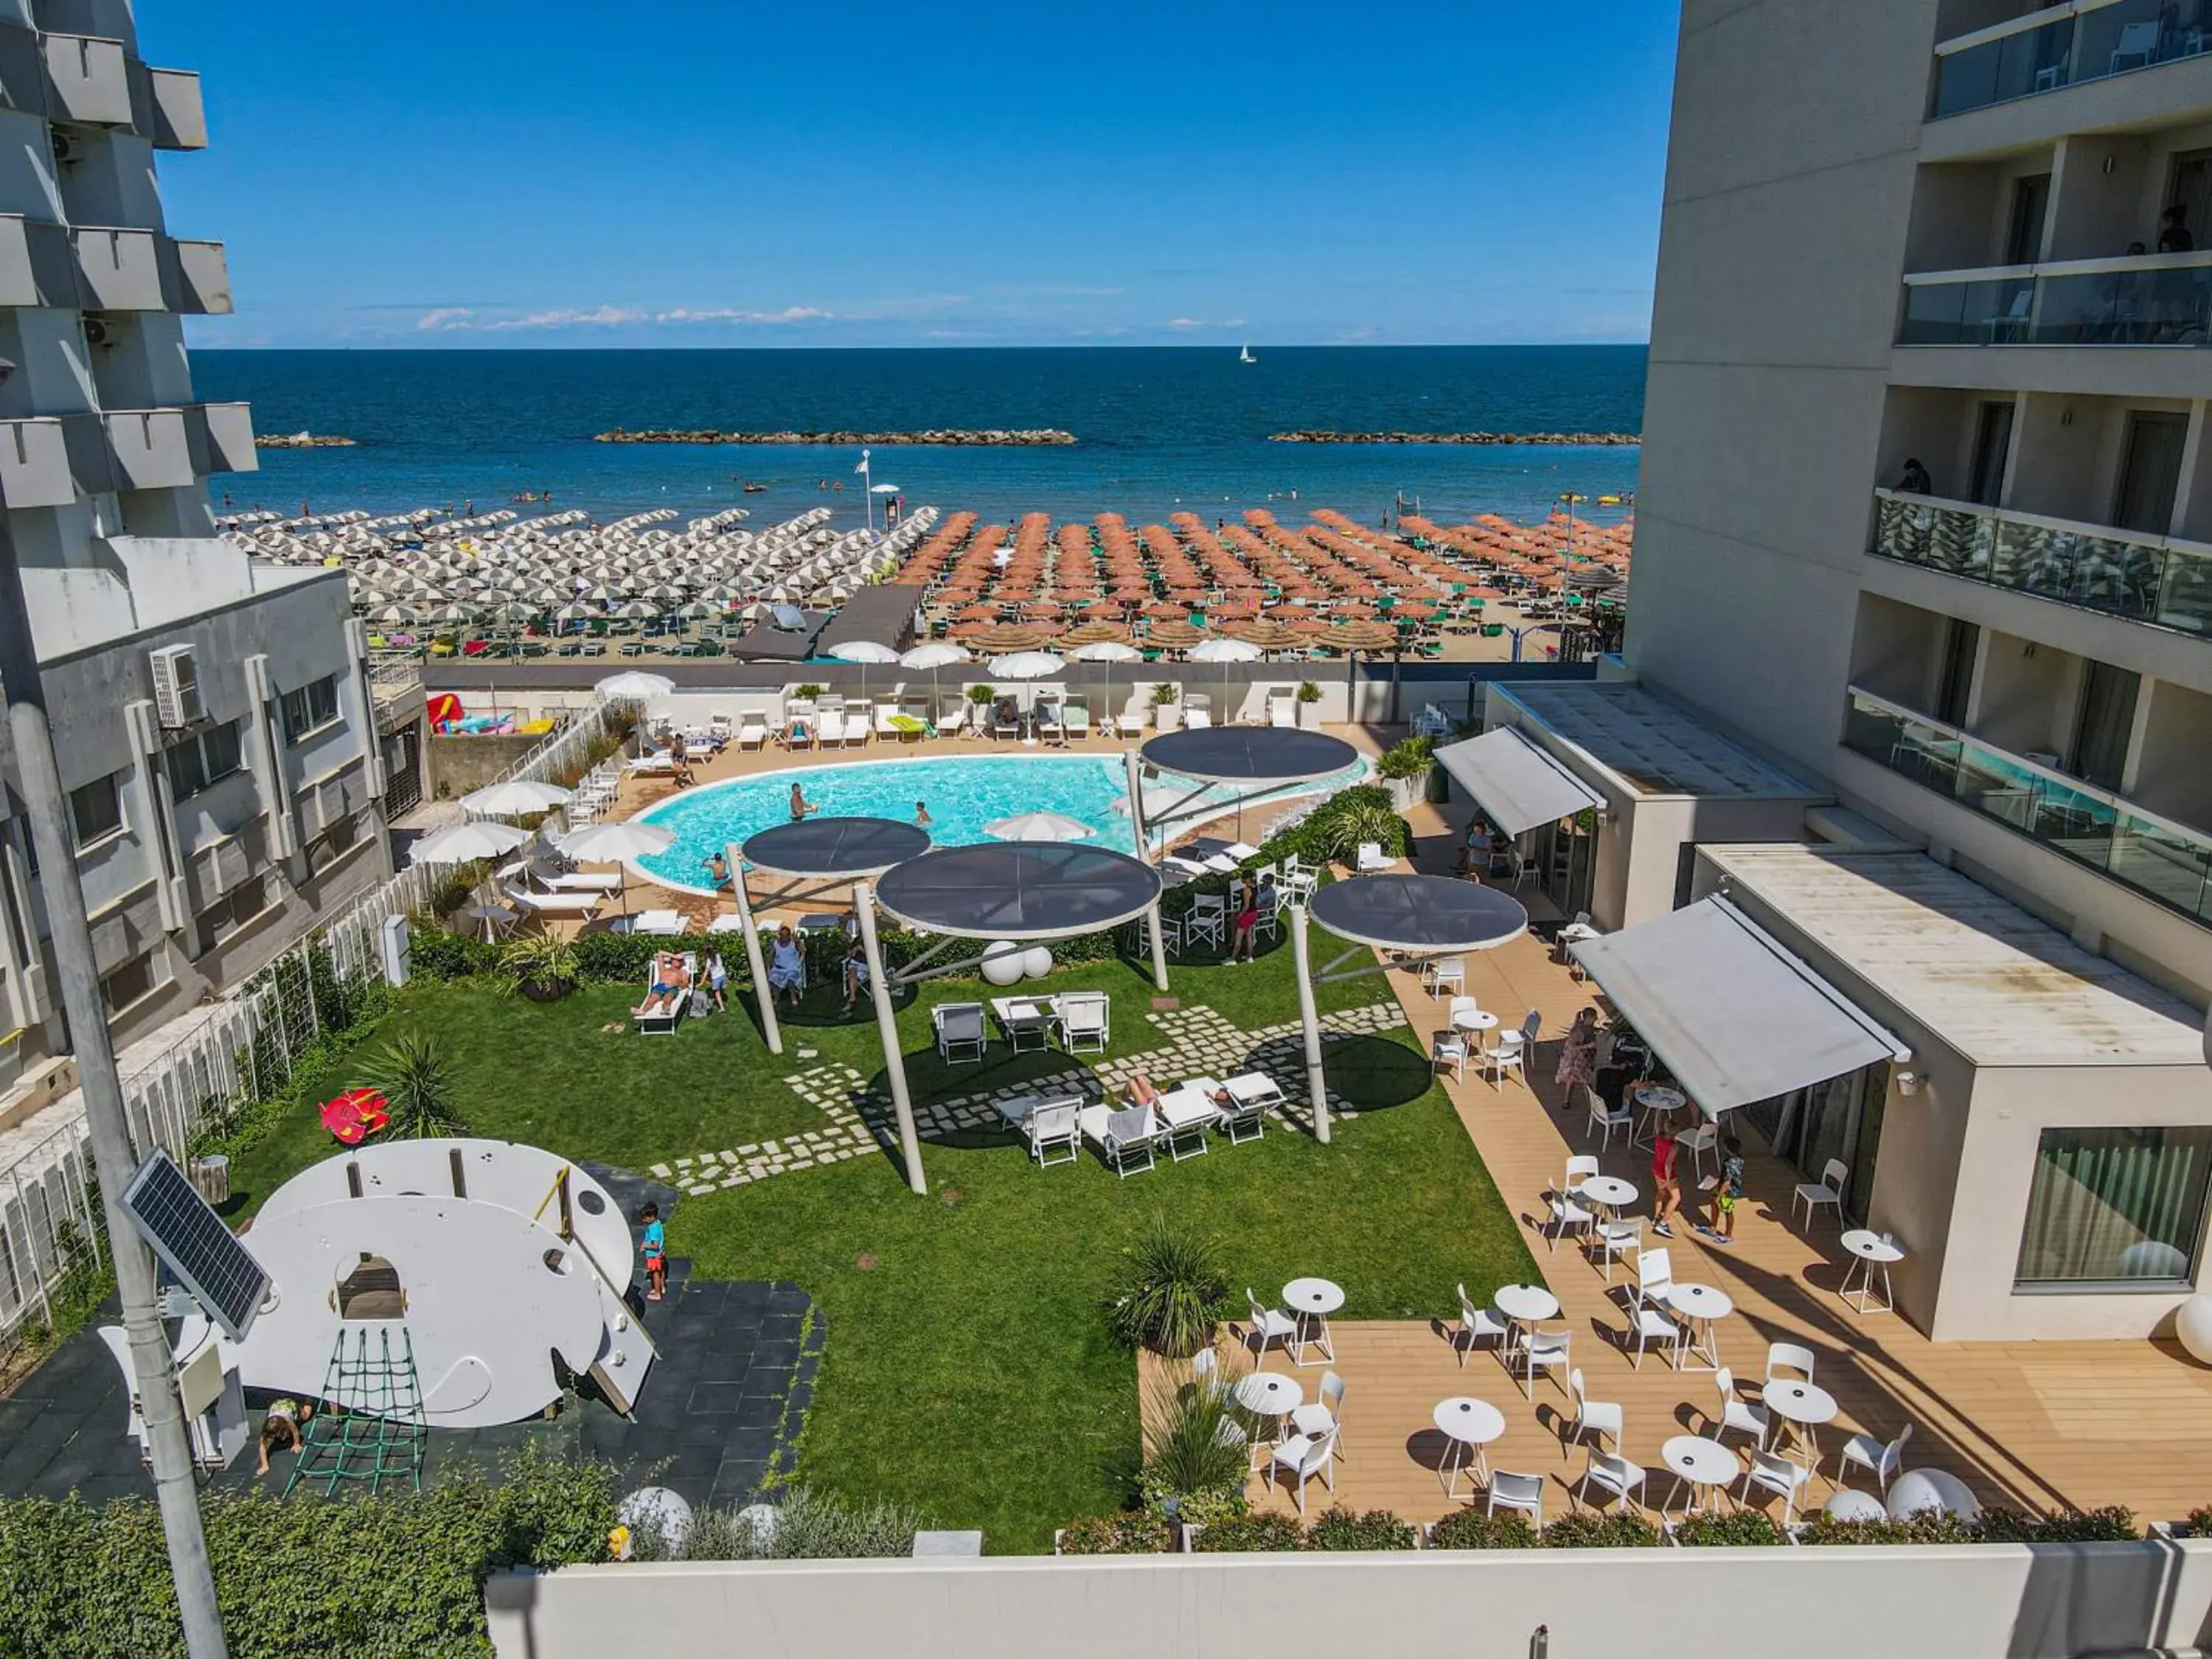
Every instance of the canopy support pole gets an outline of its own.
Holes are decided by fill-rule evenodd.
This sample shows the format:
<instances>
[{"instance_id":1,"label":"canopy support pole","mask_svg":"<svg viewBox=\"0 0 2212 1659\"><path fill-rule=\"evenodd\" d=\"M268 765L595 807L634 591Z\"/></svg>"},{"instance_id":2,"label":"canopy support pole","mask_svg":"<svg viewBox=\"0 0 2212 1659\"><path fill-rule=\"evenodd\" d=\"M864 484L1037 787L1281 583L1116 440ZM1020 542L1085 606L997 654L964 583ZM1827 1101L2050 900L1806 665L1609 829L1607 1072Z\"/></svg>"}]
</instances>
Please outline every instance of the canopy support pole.
<instances>
[{"instance_id":1,"label":"canopy support pole","mask_svg":"<svg viewBox=\"0 0 2212 1659\"><path fill-rule=\"evenodd\" d=\"M1134 836L1136 855L1140 861L1150 862L1149 829L1145 817L1142 796L1141 764L1138 749L1132 748L1125 750L1129 812Z\"/></svg>"},{"instance_id":2,"label":"canopy support pole","mask_svg":"<svg viewBox=\"0 0 2212 1659\"><path fill-rule=\"evenodd\" d=\"M1163 921L1160 902L1157 898L1146 912L1146 922L1149 940L1154 981L1157 990L1164 994L1169 991L1170 985L1164 945Z\"/></svg>"},{"instance_id":3,"label":"canopy support pole","mask_svg":"<svg viewBox=\"0 0 2212 1659\"><path fill-rule=\"evenodd\" d=\"M725 855L743 934L747 963L752 980L764 1038L770 1053L780 1056L783 1052L780 1026L775 1009L775 993L769 982L758 930L754 919L748 890L749 878L738 842L726 845Z\"/></svg>"},{"instance_id":4,"label":"canopy support pole","mask_svg":"<svg viewBox=\"0 0 2212 1659\"><path fill-rule=\"evenodd\" d=\"M908 1184L917 1195L927 1191L889 980L885 972L879 942L872 895L868 883L861 881L853 884L853 901L869 972L870 985L900 1138Z\"/></svg>"},{"instance_id":5,"label":"canopy support pole","mask_svg":"<svg viewBox=\"0 0 2212 1659\"><path fill-rule=\"evenodd\" d=\"M1321 1038L1311 977L1306 908L1294 903L1289 908L1291 939L1304 1044L1309 1095L1316 1139L1324 1144L1329 1142L1330 1132Z\"/></svg>"}]
</instances>

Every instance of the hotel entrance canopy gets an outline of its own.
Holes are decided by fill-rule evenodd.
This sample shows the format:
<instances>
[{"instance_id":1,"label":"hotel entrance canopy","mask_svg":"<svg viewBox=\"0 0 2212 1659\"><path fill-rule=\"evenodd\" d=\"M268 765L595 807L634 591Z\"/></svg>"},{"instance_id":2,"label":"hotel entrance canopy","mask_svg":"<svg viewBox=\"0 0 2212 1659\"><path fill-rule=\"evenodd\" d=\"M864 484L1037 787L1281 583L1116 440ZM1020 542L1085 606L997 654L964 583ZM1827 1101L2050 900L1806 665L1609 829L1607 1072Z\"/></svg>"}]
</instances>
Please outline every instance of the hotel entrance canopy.
<instances>
[{"instance_id":1,"label":"hotel entrance canopy","mask_svg":"<svg viewBox=\"0 0 2212 1659\"><path fill-rule=\"evenodd\" d=\"M1472 738L1436 750L1434 757L1455 782L1474 798L1499 830L1510 838L1603 804L1597 794L1513 727L1498 727Z\"/></svg>"},{"instance_id":2,"label":"hotel entrance canopy","mask_svg":"<svg viewBox=\"0 0 2212 1659\"><path fill-rule=\"evenodd\" d=\"M1620 933L1579 941L1569 948L1688 1094L1711 1116L1847 1074L1879 1061L1908 1062L1911 1051L1728 902L1717 895Z\"/></svg>"}]
</instances>

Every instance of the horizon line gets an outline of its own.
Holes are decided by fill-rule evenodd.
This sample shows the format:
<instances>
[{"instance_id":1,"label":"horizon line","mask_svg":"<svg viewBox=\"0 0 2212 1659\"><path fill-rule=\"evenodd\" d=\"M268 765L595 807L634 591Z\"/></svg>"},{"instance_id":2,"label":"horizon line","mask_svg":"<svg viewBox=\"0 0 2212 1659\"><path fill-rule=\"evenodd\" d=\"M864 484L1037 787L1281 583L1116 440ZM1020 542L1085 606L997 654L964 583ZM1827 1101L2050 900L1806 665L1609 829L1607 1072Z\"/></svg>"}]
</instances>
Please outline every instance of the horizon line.
<instances>
[{"instance_id":1,"label":"horizon line","mask_svg":"<svg viewBox=\"0 0 2212 1659\"><path fill-rule=\"evenodd\" d=\"M817 351L899 351L934 352L1028 350L1162 351L1212 353L1233 349L1228 343L1161 342L939 342L872 344L843 343L652 344L583 342L450 345L405 343L296 344L204 344L187 347L191 355L215 353L347 352L424 355L507 355L523 353L658 352L673 354ZM1271 343L1259 338L1245 343L1275 351L1499 350L1650 349L1647 338L1616 340Z\"/></svg>"}]
</instances>

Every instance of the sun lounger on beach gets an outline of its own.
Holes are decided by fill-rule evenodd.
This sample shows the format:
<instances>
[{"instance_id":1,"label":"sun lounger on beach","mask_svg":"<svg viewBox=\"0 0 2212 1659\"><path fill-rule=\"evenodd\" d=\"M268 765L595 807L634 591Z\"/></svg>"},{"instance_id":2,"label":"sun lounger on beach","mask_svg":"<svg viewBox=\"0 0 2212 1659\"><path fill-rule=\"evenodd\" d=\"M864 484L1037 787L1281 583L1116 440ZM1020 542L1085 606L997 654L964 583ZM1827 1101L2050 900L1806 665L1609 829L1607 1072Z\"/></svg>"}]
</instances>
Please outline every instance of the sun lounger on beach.
<instances>
[{"instance_id":1,"label":"sun lounger on beach","mask_svg":"<svg viewBox=\"0 0 2212 1659\"><path fill-rule=\"evenodd\" d=\"M666 1006L647 1014L631 1011L635 1028L639 1035L674 1035L691 1001L691 990L696 981L696 959L690 953L683 954L685 984L668 996ZM647 966L645 975L646 998L652 1000L661 965L658 952L653 962Z\"/></svg>"},{"instance_id":2,"label":"sun lounger on beach","mask_svg":"<svg viewBox=\"0 0 2212 1659\"><path fill-rule=\"evenodd\" d=\"M1068 740L1086 740L1091 735L1091 724L1090 710L1080 699L1070 698L1062 705L1061 718Z\"/></svg>"},{"instance_id":3,"label":"sun lounger on beach","mask_svg":"<svg viewBox=\"0 0 2212 1659\"><path fill-rule=\"evenodd\" d=\"M948 698L944 701L939 716L935 723L936 735L945 738L969 735L969 707L963 698Z\"/></svg>"},{"instance_id":4,"label":"sun lounger on beach","mask_svg":"<svg viewBox=\"0 0 2212 1659\"><path fill-rule=\"evenodd\" d=\"M823 708L817 718L817 741L822 748L842 746L845 737L845 714L841 708Z\"/></svg>"},{"instance_id":5,"label":"sun lounger on beach","mask_svg":"<svg viewBox=\"0 0 2212 1659\"><path fill-rule=\"evenodd\" d=\"M990 733L994 738L1020 738L1023 734L1022 715L1018 701L1011 696L997 697L992 707Z\"/></svg>"},{"instance_id":6,"label":"sun lounger on beach","mask_svg":"<svg viewBox=\"0 0 2212 1659\"><path fill-rule=\"evenodd\" d=\"M768 733L764 717L759 714L749 713L742 716L736 728L735 744L740 750L765 749Z\"/></svg>"},{"instance_id":7,"label":"sun lounger on beach","mask_svg":"<svg viewBox=\"0 0 2212 1659\"><path fill-rule=\"evenodd\" d=\"M604 895L594 893L544 893L512 887L503 890L507 900L526 912L543 917L550 915L590 921L604 903Z\"/></svg>"},{"instance_id":8,"label":"sun lounger on beach","mask_svg":"<svg viewBox=\"0 0 2212 1659\"><path fill-rule=\"evenodd\" d=\"M1066 731L1061 717L1061 706L1056 699L1040 698L1035 706L1032 715L1033 732L1041 740L1055 744L1065 744Z\"/></svg>"},{"instance_id":9,"label":"sun lounger on beach","mask_svg":"<svg viewBox=\"0 0 2212 1659\"><path fill-rule=\"evenodd\" d=\"M873 723L873 709L869 702L862 701L847 703L844 713L843 744L848 747L863 747L872 734Z\"/></svg>"}]
</instances>

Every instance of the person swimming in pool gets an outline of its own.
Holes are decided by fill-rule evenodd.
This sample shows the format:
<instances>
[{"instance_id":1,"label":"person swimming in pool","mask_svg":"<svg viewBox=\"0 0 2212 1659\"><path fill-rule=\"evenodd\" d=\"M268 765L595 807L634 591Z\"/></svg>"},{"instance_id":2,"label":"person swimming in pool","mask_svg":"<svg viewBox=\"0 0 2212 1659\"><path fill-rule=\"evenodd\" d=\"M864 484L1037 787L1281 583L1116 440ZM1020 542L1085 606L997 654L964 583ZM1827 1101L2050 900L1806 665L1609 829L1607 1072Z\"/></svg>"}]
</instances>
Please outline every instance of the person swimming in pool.
<instances>
[{"instance_id":1,"label":"person swimming in pool","mask_svg":"<svg viewBox=\"0 0 2212 1659\"><path fill-rule=\"evenodd\" d=\"M932 827L933 823L926 802L918 800L915 805L915 822L917 826L927 829Z\"/></svg>"},{"instance_id":2,"label":"person swimming in pool","mask_svg":"<svg viewBox=\"0 0 2212 1659\"><path fill-rule=\"evenodd\" d=\"M805 817L820 810L818 805L805 799L800 784L795 781L791 787L789 805L791 821L794 823L802 822Z\"/></svg>"}]
</instances>

